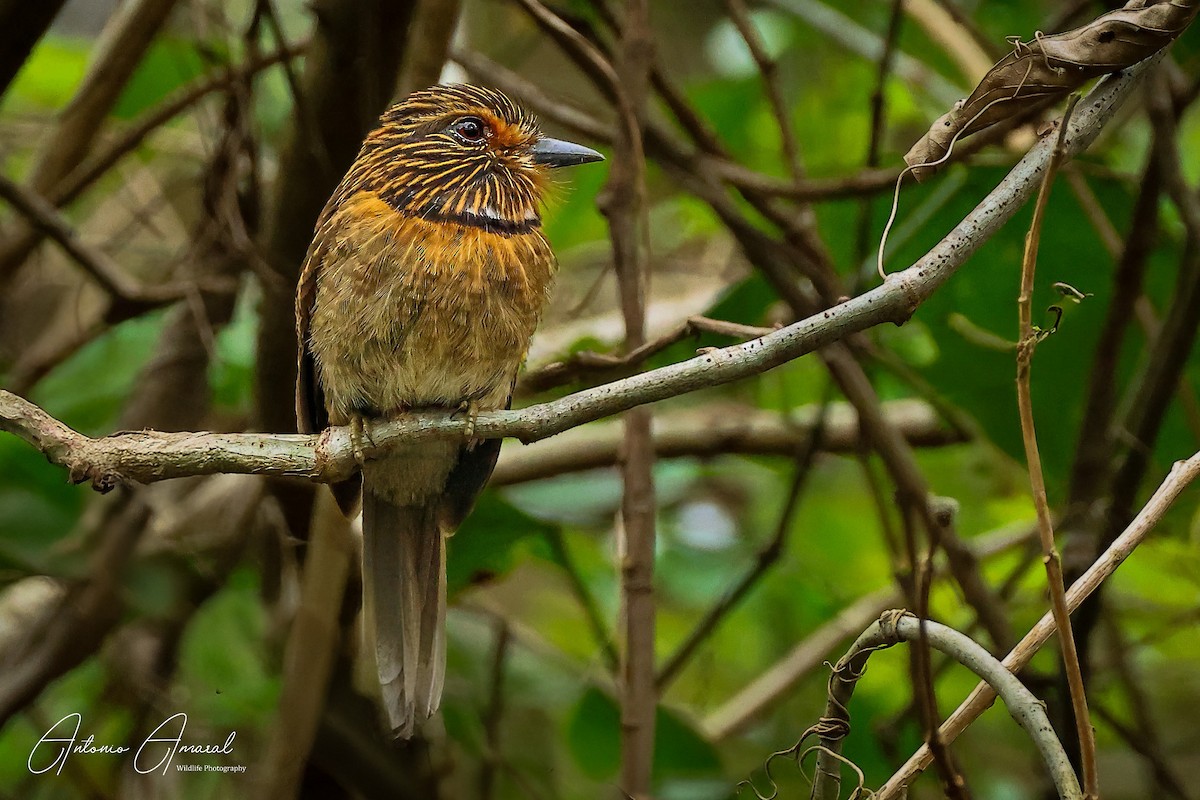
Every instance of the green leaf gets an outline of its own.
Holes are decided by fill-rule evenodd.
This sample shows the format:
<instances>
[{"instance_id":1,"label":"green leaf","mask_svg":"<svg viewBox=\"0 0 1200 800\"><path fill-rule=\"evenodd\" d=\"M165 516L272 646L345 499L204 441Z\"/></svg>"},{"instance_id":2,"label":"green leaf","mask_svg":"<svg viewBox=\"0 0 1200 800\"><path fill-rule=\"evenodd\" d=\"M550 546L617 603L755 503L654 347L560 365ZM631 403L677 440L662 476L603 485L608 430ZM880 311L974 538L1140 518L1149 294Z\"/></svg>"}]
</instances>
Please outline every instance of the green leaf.
<instances>
[{"instance_id":1,"label":"green leaf","mask_svg":"<svg viewBox=\"0 0 1200 800\"><path fill-rule=\"evenodd\" d=\"M123 119L129 119L160 102L174 90L205 73L205 64L191 41L184 39L159 38L151 46L124 89L113 111L113 116Z\"/></svg>"},{"instance_id":2,"label":"green leaf","mask_svg":"<svg viewBox=\"0 0 1200 800\"><path fill-rule=\"evenodd\" d=\"M35 47L15 79L5 97L5 110L10 112L23 108L58 109L68 101L85 73L91 42L86 39L48 35Z\"/></svg>"},{"instance_id":3,"label":"green leaf","mask_svg":"<svg viewBox=\"0 0 1200 800\"><path fill-rule=\"evenodd\" d=\"M250 568L239 568L231 574L225 586L199 609L188 626L180 647L180 664L176 679L179 706L214 729L262 729L274 716L280 688L278 675L272 671L266 641L267 618L259 599L260 588L257 574Z\"/></svg>"},{"instance_id":4,"label":"green leaf","mask_svg":"<svg viewBox=\"0 0 1200 800\"><path fill-rule=\"evenodd\" d=\"M71 565L79 566L83 556L77 551L65 553L54 545L68 534L79 515L87 489L70 485L64 470L47 462L42 454L16 437L0 437L0 585L29 573L58 575L71 572Z\"/></svg>"},{"instance_id":5,"label":"green leaf","mask_svg":"<svg viewBox=\"0 0 1200 800\"><path fill-rule=\"evenodd\" d=\"M226 409L246 411L253 407L254 393L253 383L256 354L258 323L257 307L261 299L256 292L246 292L239 300L232 321L218 332L216 340L215 356L209 368L209 383L212 388L214 405Z\"/></svg>"},{"instance_id":6,"label":"green leaf","mask_svg":"<svg viewBox=\"0 0 1200 800\"><path fill-rule=\"evenodd\" d=\"M747 278L732 286L718 301L709 312L710 316L717 319L751 325L762 325L767 310L778 301L778 297L762 275L756 271Z\"/></svg>"},{"instance_id":7,"label":"green leaf","mask_svg":"<svg viewBox=\"0 0 1200 800\"><path fill-rule=\"evenodd\" d=\"M620 713L615 701L600 689L593 686L586 689L569 718L567 736L570 751L583 772L595 780L609 779L616 775L620 761ZM660 704L656 712L654 775L656 782L670 776L702 776L719 773L720 760L716 750L686 718Z\"/></svg>"},{"instance_id":8,"label":"green leaf","mask_svg":"<svg viewBox=\"0 0 1200 800\"><path fill-rule=\"evenodd\" d=\"M31 399L57 418L86 435L110 434L137 376L153 351L162 327L164 314L160 311L124 322L88 344L39 383Z\"/></svg>"},{"instance_id":9,"label":"green leaf","mask_svg":"<svg viewBox=\"0 0 1200 800\"><path fill-rule=\"evenodd\" d=\"M532 537L542 537L554 527L524 513L493 492L485 492L474 511L448 542L447 578L448 592L451 597L474 584L490 580L511 570L516 562L516 551L523 541Z\"/></svg>"}]
</instances>

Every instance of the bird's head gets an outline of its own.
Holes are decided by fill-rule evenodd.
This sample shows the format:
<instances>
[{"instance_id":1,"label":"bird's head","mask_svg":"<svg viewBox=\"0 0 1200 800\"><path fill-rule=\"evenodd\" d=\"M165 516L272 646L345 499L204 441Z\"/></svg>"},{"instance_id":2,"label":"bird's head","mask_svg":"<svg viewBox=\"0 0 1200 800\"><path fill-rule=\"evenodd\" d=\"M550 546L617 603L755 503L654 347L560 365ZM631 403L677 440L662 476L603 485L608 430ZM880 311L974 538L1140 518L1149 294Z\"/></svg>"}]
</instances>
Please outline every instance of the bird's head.
<instances>
[{"instance_id":1,"label":"bird's head","mask_svg":"<svg viewBox=\"0 0 1200 800\"><path fill-rule=\"evenodd\" d=\"M602 156L592 149L542 135L536 118L496 90L470 85L441 85L413 93L382 115L381 124L366 140L359 161L365 166L364 183L397 211L431 220L438 219L503 231L530 230L540 225L540 209L550 169L602 160Z\"/></svg>"}]
</instances>

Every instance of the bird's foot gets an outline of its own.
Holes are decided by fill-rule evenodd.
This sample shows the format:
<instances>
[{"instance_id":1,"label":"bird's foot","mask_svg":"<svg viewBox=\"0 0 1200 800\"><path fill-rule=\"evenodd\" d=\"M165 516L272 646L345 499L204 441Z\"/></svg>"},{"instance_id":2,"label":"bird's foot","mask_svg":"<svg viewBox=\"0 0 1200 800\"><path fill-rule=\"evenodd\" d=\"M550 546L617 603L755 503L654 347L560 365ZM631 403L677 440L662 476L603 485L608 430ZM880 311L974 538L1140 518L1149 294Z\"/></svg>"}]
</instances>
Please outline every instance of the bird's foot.
<instances>
[{"instance_id":1,"label":"bird's foot","mask_svg":"<svg viewBox=\"0 0 1200 800\"><path fill-rule=\"evenodd\" d=\"M363 415L355 413L350 416L350 435L353 453L356 462L361 468L365 463L366 458L364 442L374 447L374 443L366 429Z\"/></svg>"},{"instance_id":2,"label":"bird's foot","mask_svg":"<svg viewBox=\"0 0 1200 800\"><path fill-rule=\"evenodd\" d=\"M477 419L479 411L478 403L474 399L460 403L459 412L464 414L466 423L464 433L464 438L468 440L474 439Z\"/></svg>"}]
</instances>

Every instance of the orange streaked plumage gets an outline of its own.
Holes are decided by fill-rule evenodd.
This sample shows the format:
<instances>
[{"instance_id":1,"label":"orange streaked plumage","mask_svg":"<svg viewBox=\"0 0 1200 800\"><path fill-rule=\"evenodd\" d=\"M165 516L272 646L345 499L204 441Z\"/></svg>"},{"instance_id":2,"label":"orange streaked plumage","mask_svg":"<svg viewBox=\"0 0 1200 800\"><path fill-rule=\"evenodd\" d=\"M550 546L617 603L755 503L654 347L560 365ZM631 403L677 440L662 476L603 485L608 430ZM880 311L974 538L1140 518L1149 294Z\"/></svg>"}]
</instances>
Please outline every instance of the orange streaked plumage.
<instances>
[{"instance_id":1,"label":"orange streaked plumage","mask_svg":"<svg viewBox=\"0 0 1200 800\"><path fill-rule=\"evenodd\" d=\"M594 151L542 136L536 120L498 91L455 84L414 93L385 113L320 216L297 290L297 331L299 343L298 425L304 431L431 408L490 410L508 407L515 378L551 288L556 262L541 229L540 207L550 168L600 159ZM407 736L439 706L444 673L445 539L465 518L494 467L500 441L436 441L401 447L363 465L364 609L374 646L385 709L396 735Z\"/></svg>"}]
</instances>

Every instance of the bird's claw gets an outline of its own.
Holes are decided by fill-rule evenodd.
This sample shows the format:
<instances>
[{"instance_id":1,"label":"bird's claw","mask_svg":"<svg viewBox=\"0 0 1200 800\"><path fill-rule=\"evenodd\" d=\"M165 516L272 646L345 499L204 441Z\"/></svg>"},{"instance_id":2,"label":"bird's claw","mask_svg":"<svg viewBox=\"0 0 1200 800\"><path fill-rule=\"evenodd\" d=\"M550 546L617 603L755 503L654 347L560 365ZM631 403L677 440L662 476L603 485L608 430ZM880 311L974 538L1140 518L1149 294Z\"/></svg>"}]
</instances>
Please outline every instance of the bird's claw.
<instances>
[{"instance_id":1,"label":"bird's claw","mask_svg":"<svg viewBox=\"0 0 1200 800\"><path fill-rule=\"evenodd\" d=\"M364 441L368 443L373 447L375 444L366 430L363 416L359 414L352 414L350 421L350 435L353 453L356 462L360 467L364 466L366 458L365 453Z\"/></svg>"},{"instance_id":2,"label":"bird's claw","mask_svg":"<svg viewBox=\"0 0 1200 800\"><path fill-rule=\"evenodd\" d=\"M475 434L477 417L479 412L477 401L472 400L462 403L458 410L465 415L465 421L464 438L468 440L474 439Z\"/></svg>"}]
</instances>

